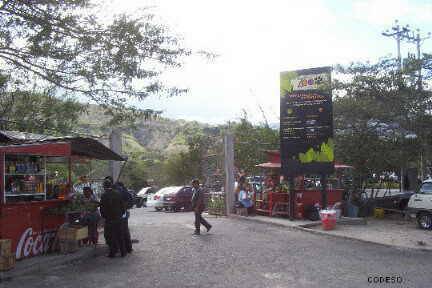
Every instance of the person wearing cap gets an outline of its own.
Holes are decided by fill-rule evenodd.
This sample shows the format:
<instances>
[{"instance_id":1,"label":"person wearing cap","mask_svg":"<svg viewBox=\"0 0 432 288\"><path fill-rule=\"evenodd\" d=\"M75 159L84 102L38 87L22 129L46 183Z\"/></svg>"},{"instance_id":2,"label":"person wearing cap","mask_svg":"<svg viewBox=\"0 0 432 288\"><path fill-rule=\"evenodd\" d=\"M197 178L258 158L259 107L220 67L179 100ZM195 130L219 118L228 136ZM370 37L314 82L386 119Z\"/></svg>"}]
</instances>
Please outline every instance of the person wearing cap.
<instances>
[{"instance_id":1,"label":"person wearing cap","mask_svg":"<svg viewBox=\"0 0 432 288\"><path fill-rule=\"evenodd\" d=\"M109 247L109 252L108 257L113 258L119 250L122 257L126 256L127 253L125 243L124 237L122 237L122 218L126 211L121 195L113 187L112 181L109 179L105 179L103 184L104 192L101 197L100 206L100 211L101 215L105 220L104 235L106 242Z\"/></svg>"},{"instance_id":2,"label":"person wearing cap","mask_svg":"<svg viewBox=\"0 0 432 288\"><path fill-rule=\"evenodd\" d=\"M201 188L200 187L199 180L195 178L192 182L193 191L192 202L192 209L194 210L195 218L195 230L194 235L200 235L200 225L202 225L206 227L208 233L212 227L202 216L202 213L205 207L204 200L204 194Z\"/></svg>"}]
</instances>

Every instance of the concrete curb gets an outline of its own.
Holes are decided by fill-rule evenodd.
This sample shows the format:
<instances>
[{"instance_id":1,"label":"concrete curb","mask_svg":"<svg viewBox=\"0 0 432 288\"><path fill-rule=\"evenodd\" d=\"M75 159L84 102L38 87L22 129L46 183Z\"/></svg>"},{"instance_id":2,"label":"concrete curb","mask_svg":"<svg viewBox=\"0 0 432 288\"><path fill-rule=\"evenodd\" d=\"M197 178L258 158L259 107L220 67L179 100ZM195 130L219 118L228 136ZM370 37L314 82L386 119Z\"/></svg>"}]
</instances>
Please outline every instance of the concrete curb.
<instances>
[{"instance_id":1,"label":"concrete curb","mask_svg":"<svg viewBox=\"0 0 432 288\"><path fill-rule=\"evenodd\" d=\"M104 250L105 245L98 245L96 248L92 247L81 247L77 252L69 254L57 254L42 256L38 256L26 260L18 261L15 268L9 271L0 272L0 283L2 282L11 280L13 278L21 277L27 275L35 273L42 273L46 272L51 271L57 267L75 262L102 255Z\"/></svg>"},{"instance_id":2,"label":"concrete curb","mask_svg":"<svg viewBox=\"0 0 432 288\"><path fill-rule=\"evenodd\" d=\"M432 253L432 250L430 249L401 246L390 244L378 242L370 240L362 239L350 236L344 235L332 234L324 231L316 230L304 227L304 225L284 225L286 224L272 222L259 219L253 219L253 217L247 217L239 216L234 214L229 216L229 218L236 219L241 221L246 220L244 221L249 221L267 224L275 226L282 227L294 230L302 231L318 235L324 236L328 236L334 238L360 242L363 243L379 245L384 247L396 249L402 251L415 251L428 252ZM305 224L308 226L311 224Z\"/></svg>"},{"instance_id":3,"label":"concrete curb","mask_svg":"<svg viewBox=\"0 0 432 288\"><path fill-rule=\"evenodd\" d=\"M235 214L231 214L226 218L238 219L236 220L244 221L242 220L247 221L256 222L264 224L269 224L275 226L282 227L290 229L297 229L298 225L297 226L293 225L287 225L280 223L267 221L260 219L255 218L252 216L249 217L241 216Z\"/></svg>"}]
</instances>

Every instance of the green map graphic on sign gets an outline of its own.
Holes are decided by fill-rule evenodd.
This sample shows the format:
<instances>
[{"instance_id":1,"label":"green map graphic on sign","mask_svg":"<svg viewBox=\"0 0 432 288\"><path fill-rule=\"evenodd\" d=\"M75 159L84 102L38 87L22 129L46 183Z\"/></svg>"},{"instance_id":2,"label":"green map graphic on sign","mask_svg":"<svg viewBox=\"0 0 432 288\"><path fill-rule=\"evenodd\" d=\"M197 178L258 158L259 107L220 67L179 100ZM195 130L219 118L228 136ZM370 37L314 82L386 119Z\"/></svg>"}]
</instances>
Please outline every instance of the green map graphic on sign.
<instances>
[{"instance_id":1,"label":"green map graphic on sign","mask_svg":"<svg viewBox=\"0 0 432 288\"><path fill-rule=\"evenodd\" d=\"M321 145L320 150L321 151L316 151L312 148L311 148L305 153L300 153L299 152L298 157L301 163L310 163L314 161L319 162L333 162L334 160L334 143L332 138L329 138L326 144L324 141Z\"/></svg>"}]
</instances>

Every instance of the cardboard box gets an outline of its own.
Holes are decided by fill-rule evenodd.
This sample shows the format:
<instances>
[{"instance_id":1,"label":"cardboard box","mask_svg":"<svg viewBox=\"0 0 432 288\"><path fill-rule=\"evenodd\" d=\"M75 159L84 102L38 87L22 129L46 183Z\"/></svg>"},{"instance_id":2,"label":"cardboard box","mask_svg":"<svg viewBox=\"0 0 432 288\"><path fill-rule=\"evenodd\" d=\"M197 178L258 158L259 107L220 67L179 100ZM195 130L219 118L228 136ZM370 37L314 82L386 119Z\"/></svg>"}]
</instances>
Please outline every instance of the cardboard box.
<instances>
[{"instance_id":1,"label":"cardboard box","mask_svg":"<svg viewBox=\"0 0 432 288\"><path fill-rule=\"evenodd\" d=\"M0 257L7 256L11 256L12 254L12 243L11 239L0 239Z\"/></svg>"},{"instance_id":2,"label":"cardboard box","mask_svg":"<svg viewBox=\"0 0 432 288\"><path fill-rule=\"evenodd\" d=\"M79 247L78 246L78 242L77 240L73 240L65 239L63 240L59 240L59 242L60 252L64 254L71 253L73 253L77 251Z\"/></svg>"},{"instance_id":3,"label":"cardboard box","mask_svg":"<svg viewBox=\"0 0 432 288\"><path fill-rule=\"evenodd\" d=\"M15 266L16 260L15 255L11 255L9 256L1 256L0 259L0 271L6 271L14 268Z\"/></svg>"},{"instance_id":4,"label":"cardboard box","mask_svg":"<svg viewBox=\"0 0 432 288\"><path fill-rule=\"evenodd\" d=\"M64 228L59 228L57 232L57 238L60 240L71 240L73 239L75 234L74 235L74 230L71 229L67 227L62 227Z\"/></svg>"},{"instance_id":5,"label":"cardboard box","mask_svg":"<svg viewBox=\"0 0 432 288\"><path fill-rule=\"evenodd\" d=\"M82 227L68 227L60 228L57 233L57 236L59 240L74 240L76 241L86 239L88 236L88 228L89 227L86 226Z\"/></svg>"},{"instance_id":6,"label":"cardboard box","mask_svg":"<svg viewBox=\"0 0 432 288\"><path fill-rule=\"evenodd\" d=\"M78 227L76 228L72 228L75 229L75 240L82 240L88 238L88 227L86 226L82 227Z\"/></svg>"}]
</instances>

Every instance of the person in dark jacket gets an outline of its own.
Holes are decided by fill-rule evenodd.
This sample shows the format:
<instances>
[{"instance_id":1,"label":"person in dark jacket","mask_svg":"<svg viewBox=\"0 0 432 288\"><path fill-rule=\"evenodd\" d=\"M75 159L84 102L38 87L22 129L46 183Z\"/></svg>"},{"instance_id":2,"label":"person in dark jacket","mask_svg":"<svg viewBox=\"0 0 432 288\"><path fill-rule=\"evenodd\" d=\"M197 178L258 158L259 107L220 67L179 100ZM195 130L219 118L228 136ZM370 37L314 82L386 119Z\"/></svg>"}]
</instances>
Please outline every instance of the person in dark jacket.
<instances>
[{"instance_id":1,"label":"person in dark jacket","mask_svg":"<svg viewBox=\"0 0 432 288\"><path fill-rule=\"evenodd\" d=\"M192 209L194 210L195 214L195 230L194 235L200 235L200 226L201 224L206 227L208 233L212 227L201 215L205 207L204 200L204 194L202 190L199 185L199 180L195 179L192 182L193 191L192 202Z\"/></svg>"},{"instance_id":2,"label":"person in dark jacket","mask_svg":"<svg viewBox=\"0 0 432 288\"><path fill-rule=\"evenodd\" d=\"M120 193L113 189L113 184L109 179L105 179L103 185L105 192L101 195L100 208L101 215L105 220L104 235L106 242L109 247L109 253L108 257L114 257L119 250L122 257L126 256L126 249L125 244L124 237L122 237L122 218L126 211L125 206L121 197Z\"/></svg>"},{"instance_id":3,"label":"person in dark jacket","mask_svg":"<svg viewBox=\"0 0 432 288\"><path fill-rule=\"evenodd\" d=\"M123 214L122 221L122 236L124 239L126 251L131 254L133 250L132 248L132 244L130 232L128 224L128 221L130 214L128 210L131 206L131 202L133 206L133 198L132 196L122 182L118 182L114 185L114 189L118 191L120 194L124 204L126 212L124 216Z\"/></svg>"}]
</instances>

